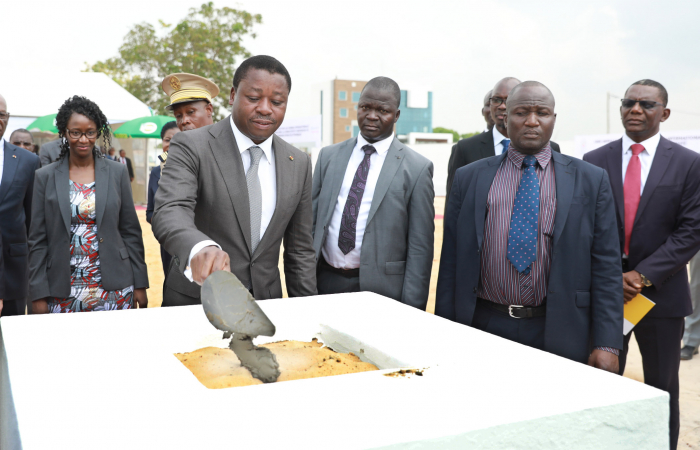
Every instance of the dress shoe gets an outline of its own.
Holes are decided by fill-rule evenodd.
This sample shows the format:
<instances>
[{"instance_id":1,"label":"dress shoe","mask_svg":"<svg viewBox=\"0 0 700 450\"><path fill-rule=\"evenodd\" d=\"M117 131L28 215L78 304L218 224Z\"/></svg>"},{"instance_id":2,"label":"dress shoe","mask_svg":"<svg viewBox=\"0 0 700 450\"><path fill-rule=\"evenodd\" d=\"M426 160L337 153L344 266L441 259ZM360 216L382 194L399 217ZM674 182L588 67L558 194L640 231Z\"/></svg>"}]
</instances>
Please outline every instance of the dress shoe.
<instances>
[{"instance_id":1,"label":"dress shoe","mask_svg":"<svg viewBox=\"0 0 700 450\"><path fill-rule=\"evenodd\" d=\"M697 347L689 346L685 345L681 350L681 360L690 360L694 357L692 356L698 354L700 349Z\"/></svg>"}]
</instances>

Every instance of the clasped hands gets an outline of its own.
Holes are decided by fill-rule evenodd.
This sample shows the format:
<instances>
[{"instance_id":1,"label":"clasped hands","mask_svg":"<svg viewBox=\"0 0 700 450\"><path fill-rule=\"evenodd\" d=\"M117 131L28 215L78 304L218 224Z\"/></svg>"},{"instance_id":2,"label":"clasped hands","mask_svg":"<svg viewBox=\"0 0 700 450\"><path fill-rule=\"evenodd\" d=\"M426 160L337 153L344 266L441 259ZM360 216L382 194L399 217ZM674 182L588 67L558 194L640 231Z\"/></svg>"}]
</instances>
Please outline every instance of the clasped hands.
<instances>
[{"instance_id":1,"label":"clasped hands","mask_svg":"<svg viewBox=\"0 0 700 450\"><path fill-rule=\"evenodd\" d=\"M230 272L230 259L228 254L216 246L209 246L204 248L194 255L190 262L190 269L192 274L192 278L198 285L202 285L204 281L211 273L222 270Z\"/></svg>"}]
</instances>

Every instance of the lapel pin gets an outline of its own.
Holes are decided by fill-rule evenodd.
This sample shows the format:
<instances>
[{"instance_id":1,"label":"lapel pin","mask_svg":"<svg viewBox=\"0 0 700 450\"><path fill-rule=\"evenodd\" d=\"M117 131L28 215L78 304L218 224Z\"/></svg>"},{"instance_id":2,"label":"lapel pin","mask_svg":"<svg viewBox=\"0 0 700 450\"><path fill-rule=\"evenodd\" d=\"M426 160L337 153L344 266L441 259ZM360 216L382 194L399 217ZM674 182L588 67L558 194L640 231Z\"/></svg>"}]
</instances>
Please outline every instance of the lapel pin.
<instances>
[{"instance_id":1,"label":"lapel pin","mask_svg":"<svg viewBox=\"0 0 700 450\"><path fill-rule=\"evenodd\" d=\"M294 160L293 156L290 155L289 158L292 162Z\"/></svg>"},{"instance_id":2,"label":"lapel pin","mask_svg":"<svg viewBox=\"0 0 700 450\"><path fill-rule=\"evenodd\" d=\"M16 158L16 155L12 155L13 158Z\"/></svg>"}]
</instances>

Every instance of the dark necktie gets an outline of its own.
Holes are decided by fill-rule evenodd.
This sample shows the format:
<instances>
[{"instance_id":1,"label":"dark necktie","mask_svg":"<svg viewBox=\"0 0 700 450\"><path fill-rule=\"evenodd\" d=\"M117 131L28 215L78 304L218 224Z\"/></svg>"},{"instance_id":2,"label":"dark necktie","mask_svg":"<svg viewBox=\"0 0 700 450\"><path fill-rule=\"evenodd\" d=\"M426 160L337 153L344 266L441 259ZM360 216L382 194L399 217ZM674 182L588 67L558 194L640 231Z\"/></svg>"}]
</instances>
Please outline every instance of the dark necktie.
<instances>
[{"instance_id":1,"label":"dark necktie","mask_svg":"<svg viewBox=\"0 0 700 450\"><path fill-rule=\"evenodd\" d=\"M338 246L345 256L355 248L357 219L365 188L370 166L370 155L377 150L371 145L364 145L362 149L365 155L357 170L353 179L343 211L338 241Z\"/></svg>"},{"instance_id":2,"label":"dark necktie","mask_svg":"<svg viewBox=\"0 0 700 450\"><path fill-rule=\"evenodd\" d=\"M504 138L501 142L503 147L502 149L502 153L506 153L508 151L510 140L506 138Z\"/></svg>"},{"instance_id":3,"label":"dark necktie","mask_svg":"<svg viewBox=\"0 0 700 450\"><path fill-rule=\"evenodd\" d=\"M536 254L540 200L540 188L535 166L537 160L533 155L527 155L523 161L524 169L515 200L511 218L507 249L507 258L520 273L529 274L531 264L536 260Z\"/></svg>"},{"instance_id":4,"label":"dark necktie","mask_svg":"<svg viewBox=\"0 0 700 450\"><path fill-rule=\"evenodd\" d=\"M625 254L629 255L629 246L634 223L641 197L641 163L639 154L645 150L644 146L640 144L634 144L631 146L632 156L628 164L625 176L623 189L624 195L624 213L625 235L625 243L624 250Z\"/></svg>"}]
</instances>

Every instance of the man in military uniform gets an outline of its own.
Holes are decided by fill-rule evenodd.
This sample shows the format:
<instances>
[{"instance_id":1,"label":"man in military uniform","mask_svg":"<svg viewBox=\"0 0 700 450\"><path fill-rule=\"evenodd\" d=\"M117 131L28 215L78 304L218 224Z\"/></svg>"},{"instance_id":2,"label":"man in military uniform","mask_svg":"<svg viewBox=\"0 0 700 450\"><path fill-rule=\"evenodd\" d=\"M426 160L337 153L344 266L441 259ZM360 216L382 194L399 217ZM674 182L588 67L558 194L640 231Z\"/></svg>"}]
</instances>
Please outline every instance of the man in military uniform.
<instances>
[{"instance_id":1,"label":"man in military uniform","mask_svg":"<svg viewBox=\"0 0 700 450\"><path fill-rule=\"evenodd\" d=\"M213 108L212 99L216 97L220 91L216 84L205 78L197 75L184 73L177 73L166 76L162 82L162 88L171 100L171 104L166 108L172 112L181 131L185 131L200 128L204 126L213 124Z\"/></svg>"},{"instance_id":2,"label":"man in military uniform","mask_svg":"<svg viewBox=\"0 0 700 450\"><path fill-rule=\"evenodd\" d=\"M170 98L171 103L165 108L172 111L180 131L192 130L213 124L213 107L212 99L216 97L220 91L217 85L208 79L197 75L185 73L175 73L165 77L162 82L162 89ZM163 291L163 306L169 306L182 304L190 302L188 295L192 295L192 291L199 288L187 279L181 271L169 263L169 267L164 267L166 275ZM165 168L168 154L167 150L158 156L161 166L153 168L151 176L150 186L155 181L156 185L153 197L155 197L157 190L157 184L160 180L162 172ZM153 207L149 201L149 208L152 215Z\"/></svg>"}]
</instances>

